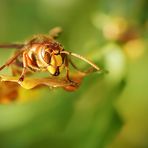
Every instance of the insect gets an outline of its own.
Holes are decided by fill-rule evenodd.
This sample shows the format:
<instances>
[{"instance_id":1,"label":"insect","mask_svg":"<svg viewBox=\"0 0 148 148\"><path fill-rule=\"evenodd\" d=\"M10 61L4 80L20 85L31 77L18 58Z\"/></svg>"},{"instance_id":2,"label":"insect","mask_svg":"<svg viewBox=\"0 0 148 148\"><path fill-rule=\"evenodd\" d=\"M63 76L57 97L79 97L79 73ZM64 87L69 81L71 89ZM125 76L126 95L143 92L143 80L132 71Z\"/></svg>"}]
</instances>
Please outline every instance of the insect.
<instances>
[{"instance_id":1,"label":"insect","mask_svg":"<svg viewBox=\"0 0 148 148\"><path fill-rule=\"evenodd\" d=\"M34 36L27 42L23 44L6 44L0 45L0 48L14 48L18 49L12 57L6 61L6 63L0 67L0 71L6 67L10 65L17 65L17 66L22 68L19 79L18 80L19 83L22 83L25 77L25 74L29 71L35 72L40 71L47 71L53 76L59 76L63 69L66 69L66 79L71 82L73 82L74 81L70 79L69 70L69 64L71 64L74 68L78 70L78 69L72 61L71 62L70 56L73 56L87 63L92 66L95 70L99 71L100 69L99 67L89 60L82 56L81 55L64 50L64 48L56 39L61 32L62 31L60 27L57 27L52 29L49 33L49 35L38 35Z\"/></svg>"}]
</instances>

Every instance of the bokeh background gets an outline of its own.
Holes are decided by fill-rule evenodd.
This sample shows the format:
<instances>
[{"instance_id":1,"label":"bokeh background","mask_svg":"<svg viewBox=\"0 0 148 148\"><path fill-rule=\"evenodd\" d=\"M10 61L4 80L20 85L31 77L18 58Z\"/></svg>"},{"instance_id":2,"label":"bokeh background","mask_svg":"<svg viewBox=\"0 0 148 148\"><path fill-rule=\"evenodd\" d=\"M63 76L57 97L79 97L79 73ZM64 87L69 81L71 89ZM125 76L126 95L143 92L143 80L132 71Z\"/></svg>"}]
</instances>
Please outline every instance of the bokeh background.
<instances>
[{"instance_id":1,"label":"bokeh background","mask_svg":"<svg viewBox=\"0 0 148 148\"><path fill-rule=\"evenodd\" d=\"M147 0L79 0L0 0L0 43L11 42L23 42L34 34L47 33L52 28L56 26L62 26L64 33L60 36L59 41L64 45L65 49L81 54L90 59L103 68L108 70L109 74L101 74L95 73L86 77L79 89L74 92L68 92L62 89L49 89L48 87L32 90L26 90L20 87L16 100L6 104L0 104L0 148L60 148L148 148L148 66L148 12L147 14L148 4ZM3 64L13 53L14 49L0 49L0 64ZM75 59L75 63L85 69L84 63ZM10 69L5 69L0 74L10 74Z\"/></svg>"}]
</instances>

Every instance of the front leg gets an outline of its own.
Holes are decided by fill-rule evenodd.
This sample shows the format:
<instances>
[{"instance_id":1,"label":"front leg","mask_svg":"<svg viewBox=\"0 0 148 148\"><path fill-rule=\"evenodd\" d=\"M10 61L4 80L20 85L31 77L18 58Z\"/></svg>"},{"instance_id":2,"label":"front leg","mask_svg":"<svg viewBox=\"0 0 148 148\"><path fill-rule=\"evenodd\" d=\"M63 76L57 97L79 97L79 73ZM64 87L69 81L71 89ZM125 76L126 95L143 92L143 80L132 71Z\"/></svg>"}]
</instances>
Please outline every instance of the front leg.
<instances>
[{"instance_id":1,"label":"front leg","mask_svg":"<svg viewBox=\"0 0 148 148\"><path fill-rule=\"evenodd\" d=\"M0 67L0 71L14 62L18 57L19 56L21 55L23 51L20 51L18 52L11 58L3 65Z\"/></svg>"},{"instance_id":2,"label":"front leg","mask_svg":"<svg viewBox=\"0 0 148 148\"><path fill-rule=\"evenodd\" d=\"M25 51L23 54L23 68L22 73L18 81L19 84L23 82L25 75L25 74L27 70L27 64L28 66L27 61L27 53Z\"/></svg>"},{"instance_id":3,"label":"front leg","mask_svg":"<svg viewBox=\"0 0 148 148\"><path fill-rule=\"evenodd\" d=\"M73 84L71 85L78 86L78 83L77 83L70 79L69 72L69 62L67 54L65 57L65 61L66 75L66 79L71 83Z\"/></svg>"},{"instance_id":4,"label":"front leg","mask_svg":"<svg viewBox=\"0 0 148 148\"><path fill-rule=\"evenodd\" d=\"M26 45L22 44L17 44L13 43L15 44L0 44L0 48L15 48L20 49L24 47Z\"/></svg>"}]
</instances>

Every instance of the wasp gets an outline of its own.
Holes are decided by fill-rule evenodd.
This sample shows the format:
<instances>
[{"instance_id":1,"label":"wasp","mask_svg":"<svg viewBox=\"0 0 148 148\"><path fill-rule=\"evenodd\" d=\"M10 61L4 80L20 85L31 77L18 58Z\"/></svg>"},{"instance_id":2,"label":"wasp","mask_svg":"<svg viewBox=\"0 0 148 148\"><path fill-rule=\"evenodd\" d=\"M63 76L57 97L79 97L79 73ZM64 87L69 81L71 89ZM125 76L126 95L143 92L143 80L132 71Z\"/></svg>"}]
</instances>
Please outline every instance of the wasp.
<instances>
[{"instance_id":1,"label":"wasp","mask_svg":"<svg viewBox=\"0 0 148 148\"><path fill-rule=\"evenodd\" d=\"M62 31L63 30L59 27L55 27L50 31L48 35L37 35L33 36L30 40L23 44L2 44L1 43L0 48L13 48L17 49L13 56L5 62L5 64L0 67L0 71L6 67L13 64L17 65L17 66L22 68L18 82L20 83L24 80L25 76L25 74L29 71L35 72L40 71L47 71L53 76L59 76L63 69L67 70L66 71L66 79L71 82L74 82L70 79L69 70L69 65L71 64L74 68L78 70L78 69L72 61L71 62L70 56L76 57L77 58L87 63L96 70L99 71L100 69L97 65L92 62L84 57L78 54L65 50L63 46L56 40L59 35Z\"/></svg>"}]
</instances>

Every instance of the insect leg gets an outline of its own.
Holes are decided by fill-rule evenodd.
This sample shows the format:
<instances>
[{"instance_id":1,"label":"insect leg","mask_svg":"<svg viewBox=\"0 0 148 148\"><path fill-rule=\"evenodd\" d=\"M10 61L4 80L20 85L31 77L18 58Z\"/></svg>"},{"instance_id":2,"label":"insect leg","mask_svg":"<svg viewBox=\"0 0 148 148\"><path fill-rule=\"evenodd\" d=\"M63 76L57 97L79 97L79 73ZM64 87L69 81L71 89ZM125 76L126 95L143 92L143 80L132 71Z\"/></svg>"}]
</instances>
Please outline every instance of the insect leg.
<instances>
[{"instance_id":1,"label":"insect leg","mask_svg":"<svg viewBox=\"0 0 148 148\"><path fill-rule=\"evenodd\" d=\"M23 69L20 77L18 81L20 83L24 80L25 74L27 70L27 58L26 54L28 53L24 52L23 53Z\"/></svg>"},{"instance_id":2,"label":"insect leg","mask_svg":"<svg viewBox=\"0 0 148 148\"><path fill-rule=\"evenodd\" d=\"M15 48L19 49L23 47L25 45L23 44L0 44L0 48Z\"/></svg>"},{"instance_id":3,"label":"insect leg","mask_svg":"<svg viewBox=\"0 0 148 148\"><path fill-rule=\"evenodd\" d=\"M69 57L65 56L65 62L66 74L66 78L68 81L72 81L71 80L69 76L69 69L68 58Z\"/></svg>"},{"instance_id":4,"label":"insect leg","mask_svg":"<svg viewBox=\"0 0 148 148\"><path fill-rule=\"evenodd\" d=\"M54 39L56 39L62 31L62 28L60 27L56 27L52 29L51 29L49 33L50 34L48 35Z\"/></svg>"},{"instance_id":5,"label":"insect leg","mask_svg":"<svg viewBox=\"0 0 148 148\"><path fill-rule=\"evenodd\" d=\"M0 67L0 71L6 67L7 66L8 66L14 62L21 53L22 55L22 51L17 52L12 58L11 58L3 65Z\"/></svg>"},{"instance_id":6,"label":"insect leg","mask_svg":"<svg viewBox=\"0 0 148 148\"><path fill-rule=\"evenodd\" d=\"M71 81L72 85L77 86L78 84L72 80L70 79L69 72L69 61L68 56L65 56L65 62L66 74L66 78L70 83Z\"/></svg>"}]
</instances>

